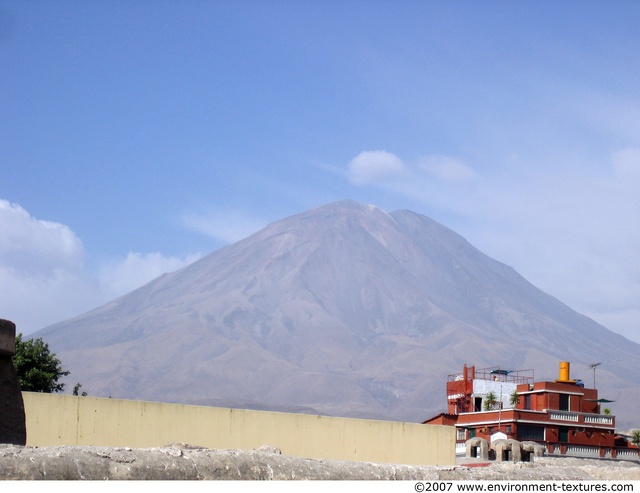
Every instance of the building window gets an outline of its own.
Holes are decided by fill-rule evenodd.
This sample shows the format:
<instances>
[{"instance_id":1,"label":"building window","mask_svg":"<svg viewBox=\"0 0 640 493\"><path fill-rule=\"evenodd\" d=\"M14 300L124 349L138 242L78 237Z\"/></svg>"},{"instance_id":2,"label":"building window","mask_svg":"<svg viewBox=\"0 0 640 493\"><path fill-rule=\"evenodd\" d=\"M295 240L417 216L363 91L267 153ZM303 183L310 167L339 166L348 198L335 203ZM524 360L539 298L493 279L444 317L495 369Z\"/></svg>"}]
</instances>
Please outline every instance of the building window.
<instances>
[{"instance_id":1,"label":"building window","mask_svg":"<svg viewBox=\"0 0 640 493\"><path fill-rule=\"evenodd\" d=\"M558 438L560 442L568 442L568 428L564 426L560 426L558 429Z\"/></svg>"},{"instance_id":2,"label":"building window","mask_svg":"<svg viewBox=\"0 0 640 493\"><path fill-rule=\"evenodd\" d=\"M528 410L531 409L531 395L529 394L525 394L524 399L524 409Z\"/></svg>"},{"instance_id":3,"label":"building window","mask_svg":"<svg viewBox=\"0 0 640 493\"><path fill-rule=\"evenodd\" d=\"M517 440L531 440L544 441L544 426L527 425L523 424L518 424Z\"/></svg>"},{"instance_id":4,"label":"building window","mask_svg":"<svg viewBox=\"0 0 640 493\"><path fill-rule=\"evenodd\" d=\"M506 428L506 433L511 433L512 431L512 427L511 425L507 425Z\"/></svg>"},{"instance_id":5,"label":"building window","mask_svg":"<svg viewBox=\"0 0 640 493\"><path fill-rule=\"evenodd\" d=\"M457 431L457 435L456 439L459 440L465 440L466 436L466 429L462 428L458 428Z\"/></svg>"},{"instance_id":6,"label":"building window","mask_svg":"<svg viewBox=\"0 0 640 493\"><path fill-rule=\"evenodd\" d=\"M474 411L481 411L482 409L482 398L480 397L475 397L474 402Z\"/></svg>"},{"instance_id":7,"label":"building window","mask_svg":"<svg viewBox=\"0 0 640 493\"><path fill-rule=\"evenodd\" d=\"M564 411L569 411L569 395L567 394L560 394L559 397L559 410Z\"/></svg>"}]
</instances>

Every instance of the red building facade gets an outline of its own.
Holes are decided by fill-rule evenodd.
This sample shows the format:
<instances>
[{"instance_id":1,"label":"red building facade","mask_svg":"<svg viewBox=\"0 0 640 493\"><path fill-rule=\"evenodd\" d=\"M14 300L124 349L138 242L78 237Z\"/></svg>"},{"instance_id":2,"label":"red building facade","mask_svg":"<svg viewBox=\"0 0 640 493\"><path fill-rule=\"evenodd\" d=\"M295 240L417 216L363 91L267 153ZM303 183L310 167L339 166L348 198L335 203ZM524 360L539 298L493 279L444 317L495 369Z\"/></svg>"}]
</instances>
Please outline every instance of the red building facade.
<instances>
[{"instance_id":1,"label":"red building facade","mask_svg":"<svg viewBox=\"0 0 640 493\"><path fill-rule=\"evenodd\" d=\"M610 458L638 458L638 449L615 434L615 417L601 412L597 389L585 388L581 381L569 379L569 362L561 362L558 380L535 382L533 370L505 371L498 367L479 369L465 366L462 373L449 376L447 384L448 411L423 422L427 424L455 425L458 448L462 451L465 441L474 437L484 437L489 443L499 438L538 442L546 447L547 454Z\"/></svg>"}]
</instances>

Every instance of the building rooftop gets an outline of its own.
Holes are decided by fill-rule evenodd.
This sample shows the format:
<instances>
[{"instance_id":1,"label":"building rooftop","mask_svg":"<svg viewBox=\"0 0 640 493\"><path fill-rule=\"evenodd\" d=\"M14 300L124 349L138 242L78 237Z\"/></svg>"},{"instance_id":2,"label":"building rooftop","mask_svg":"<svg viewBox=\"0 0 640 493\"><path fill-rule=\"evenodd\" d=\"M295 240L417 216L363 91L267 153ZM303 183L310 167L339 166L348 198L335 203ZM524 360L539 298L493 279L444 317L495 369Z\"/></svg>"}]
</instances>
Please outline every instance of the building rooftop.
<instances>
[{"instance_id":1,"label":"building rooftop","mask_svg":"<svg viewBox=\"0 0 640 493\"><path fill-rule=\"evenodd\" d=\"M465 367L465 372L461 373L451 374L447 377L449 382L465 380L472 380L476 379L483 380L489 380L514 383L518 384L534 382L534 370L508 370L498 366L478 369L474 367Z\"/></svg>"}]
</instances>

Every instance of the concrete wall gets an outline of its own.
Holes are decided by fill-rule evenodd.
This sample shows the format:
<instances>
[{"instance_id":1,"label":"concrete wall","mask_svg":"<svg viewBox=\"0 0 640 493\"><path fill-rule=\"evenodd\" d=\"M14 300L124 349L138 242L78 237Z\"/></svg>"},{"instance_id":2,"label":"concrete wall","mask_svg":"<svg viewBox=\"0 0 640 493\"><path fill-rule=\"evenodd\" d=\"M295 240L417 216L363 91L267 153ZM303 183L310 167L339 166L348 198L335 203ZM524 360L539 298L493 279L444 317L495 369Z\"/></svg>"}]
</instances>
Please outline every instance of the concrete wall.
<instances>
[{"instance_id":1,"label":"concrete wall","mask_svg":"<svg viewBox=\"0 0 640 493\"><path fill-rule=\"evenodd\" d=\"M99 398L23 392L26 420L27 446L90 445L113 447L147 448L179 443L217 449L255 449L267 444L280 448L283 454L311 458L414 465L455 465L455 427L385 421L367 420L284 413Z\"/></svg>"}]
</instances>

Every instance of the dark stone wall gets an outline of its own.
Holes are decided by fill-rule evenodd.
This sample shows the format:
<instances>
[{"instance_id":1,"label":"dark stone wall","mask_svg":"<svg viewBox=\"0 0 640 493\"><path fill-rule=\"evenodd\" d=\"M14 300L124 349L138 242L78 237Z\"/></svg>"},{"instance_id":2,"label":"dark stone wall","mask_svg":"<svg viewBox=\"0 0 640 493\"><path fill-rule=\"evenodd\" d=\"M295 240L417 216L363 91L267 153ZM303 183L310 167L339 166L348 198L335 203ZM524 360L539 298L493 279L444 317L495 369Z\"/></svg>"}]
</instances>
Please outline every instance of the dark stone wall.
<instances>
[{"instance_id":1,"label":"dark stone wall","mask_svg":"<svg viewBox=\"0 0 640 493\"><path fill-rule=\"evenodd\" d=\"M18 379L12 361L12 357L15 353L15 343L16 325L11 321L0 319L0 443L20 445L26 445L26 429L24 405Z\"/></svg>"}]
</instances>

